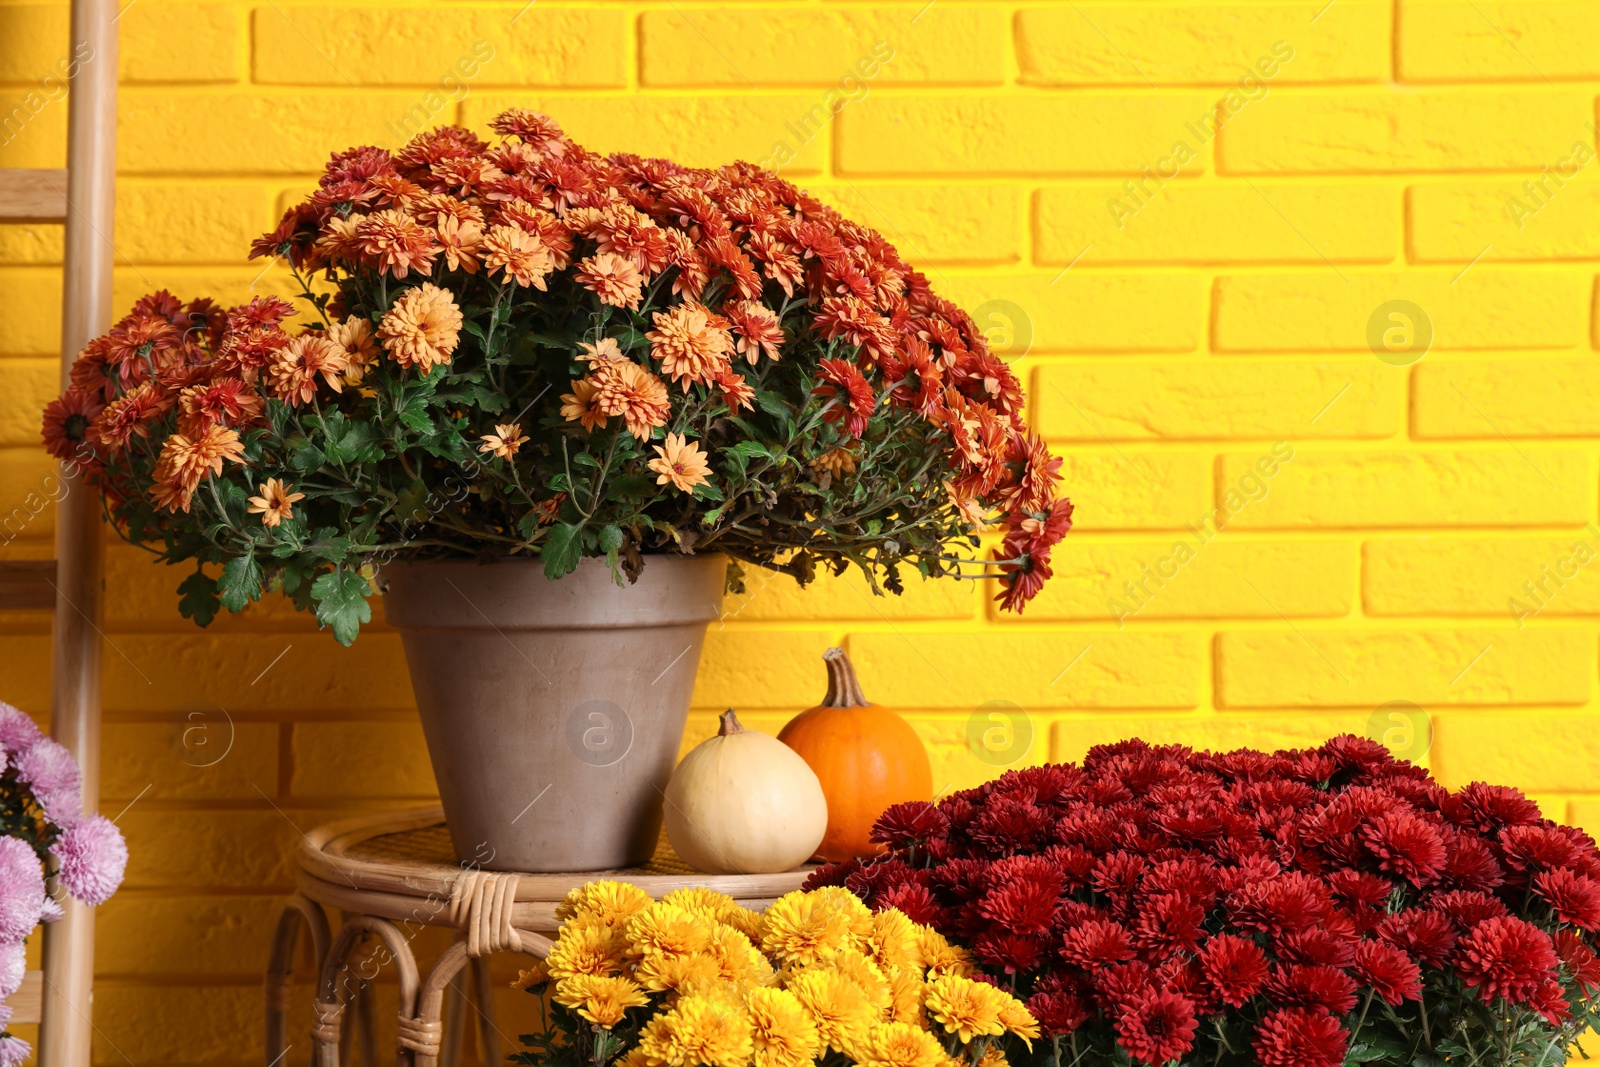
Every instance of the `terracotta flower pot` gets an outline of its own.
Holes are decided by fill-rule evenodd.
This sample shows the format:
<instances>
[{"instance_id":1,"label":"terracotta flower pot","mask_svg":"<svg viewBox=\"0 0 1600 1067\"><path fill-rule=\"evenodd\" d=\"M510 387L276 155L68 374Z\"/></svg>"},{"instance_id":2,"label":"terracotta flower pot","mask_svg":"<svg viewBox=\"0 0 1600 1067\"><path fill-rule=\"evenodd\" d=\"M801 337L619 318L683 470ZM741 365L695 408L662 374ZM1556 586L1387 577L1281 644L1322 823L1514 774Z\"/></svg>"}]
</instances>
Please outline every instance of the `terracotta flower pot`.
<instances>
[{"instance_id":1,"label":"terracotta flower pot","mask_svg":"<svg viewBox=\"0 0 1600 1067\"><path fill-rule=\"evenodd\" d=\"M400 631L435 776L458 857L490 869L544 872L601 870L639 864L651 857L660 831L663 791L675 766L707 624L720 614L726 559L719 555L649 557L637 583L618 587L603 560L585 559L574 573L552 582L535 561L386 563L380 574L386 620Z\"/></svg>"}]
</instances>

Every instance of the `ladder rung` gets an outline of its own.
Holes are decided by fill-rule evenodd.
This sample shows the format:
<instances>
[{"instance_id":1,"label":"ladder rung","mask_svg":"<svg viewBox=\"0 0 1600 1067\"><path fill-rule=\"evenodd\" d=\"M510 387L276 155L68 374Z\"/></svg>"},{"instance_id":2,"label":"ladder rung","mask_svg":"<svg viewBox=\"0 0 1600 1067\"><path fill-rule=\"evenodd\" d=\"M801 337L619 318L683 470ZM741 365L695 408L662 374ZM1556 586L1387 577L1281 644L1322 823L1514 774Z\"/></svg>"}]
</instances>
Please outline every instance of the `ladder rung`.
<instances>
[{"instance_id":1,"label":"ladder rung","mask_svg":"<svg viewBox=\"0 0 1600 1067\"><path fill-rule=\"evenodd\" d=\"M53 610L56 605L56 562L52 560L23 560L19 561L0 561L0 610Z\"/></svg>"},{"instance_id":2,"label":"ladder rung","mask_svg":"<svg viewBox=\"0 0 1600 1067\"><path fill-rule=\"evenodd\" d=\"M40 221L63 221L67 214L67 171L63 169L0 169L0 219Z\"/></svg>"}]
</instances>

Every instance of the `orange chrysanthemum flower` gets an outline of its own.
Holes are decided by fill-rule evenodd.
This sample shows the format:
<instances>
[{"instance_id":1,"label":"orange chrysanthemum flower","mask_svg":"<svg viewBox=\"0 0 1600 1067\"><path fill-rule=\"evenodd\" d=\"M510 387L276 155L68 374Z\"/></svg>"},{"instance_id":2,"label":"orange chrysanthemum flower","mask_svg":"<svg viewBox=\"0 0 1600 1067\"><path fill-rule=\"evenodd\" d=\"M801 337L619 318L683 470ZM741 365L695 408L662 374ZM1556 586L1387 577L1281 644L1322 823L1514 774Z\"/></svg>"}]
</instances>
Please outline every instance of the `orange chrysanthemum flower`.
<instances>
[{"instance_id":1,"label":"orange chrysanthemum flower","mask_svg":"<svg viewBox=\"0 0 1600 1067\"><path fill-rule=\"evenodd\" d=\"M194 493L207 474L221 475L225 461L240 462L243 456L243 445L236 430L212 424L193 438L180 433L171 435L164 444L153 473L154 483L150 494L156 504L172 510L189 510Z\"/></svg>"},{"instance_id":2,"label":"orange chrysanthemum flower","mask_svg":"<svg viewBox=\"0 0 1600 1067\"><path fill-rule=\"evenodd\" d=\"M479 265L478 254L483 244L483 233L479 224L471 221L463 221L453 216L441 215L436 225L436 236L449 269L459 269L467 273L476 273Z\"/></svg>"},{"instance_id":3,"label":"orange chrysanthemum flower","mask_svg":"<svg viewBox=\"0 0 1600 1067\"><path fill-rule=\"evenodd\" d=\"M263 414L264 404L262 397L240 378L224 378L204 384L191 386L181 392L178 399L179 409L185 432L192 435L202 432L207 425L216 424L237 427L251 423Z\"/></svg>"},{"instance_id":4,"label":"orange chrysanthemum flower","mask_svg":"<svg viewBox=\"0 0 1600 1067\"><path fill-rule=\"evenodd\" d=\"M47 406L44 413L43 432L44 443L51 455L62 460L72 461L83 459L81 453L85 451L92 423L105 408L100 393L71 388Z\"/></svg>"},{"instance_id":5,"label":"orange chrysanthemum flower","mask_svg":"<svg viewBox=\"0 0 1600 1067\"><path fill-rule=\"evenodd\" d=\"M450 363L458 342L463 319L459 306L452 300L449 292L430 283L425 283L398 298L379 324L378 335L385 348L402 367L416 367L424 374L430 373L436 366Z\"/></svg>"},{"instance_id":6,"label":"orange chrysanthemum flower","mask_svg":"<svg viewBox=\"0 0 1600 1067\"><path fill-rule=\"evenodd\" d=\"M423 273L431 270L433 261L441 249L433 231L402 210L389 209L376 212L361 219L354 230L354 241L363 255L373 261L379 271L391 274L396 279L404 279L413 268Z\"/></svg>"},{"instance_id":7,"label":"orange chrysanthemum flower","mask_svg":"<svg viewBox=\"0 0 1600 1067\"><path fill-rule=\"evenodd\" d=\"M657 457L649 461L648 468L658 474L657 484L670 484L682 492L692 492L695 487L706 482L710 471L706 453L700 449L696 443L687 441L683 435L668 433L663 445L655 446Z\"/></svg>"},{"instance_id":8,"label":"orange chrysanthemum flower","mask_svg":"<svg viewBox=\"0 0 1600 1067\"><path fill-rule=\"evenodd\" d=\"M554 270L554 263L549 249L536 235L512 226L499 225L491 228L482 243L483 260L490 273L501 270L505 277L515 280L518 285L546 290L545 278Z\"/></svg>"},{"instance_id":9,"label":"orange chrysanthemum flower","mask_svg":"<svg viewBox=\"0 0 1600 1067\"><path fill-rule=\"evenodd\" d=\"M596 368L592 378L597 390L595 405L606 416L622 416L631 435L641 441L648 441L654 428L666 425L670 414L670 404L666 384L632 360L618 358L601 362Z\"/></svg>"},{"instance_id":10,"label":"orange chrysanthemum flower","mask_svg":"<svg viewBox=\"0 0 1600 1067\"><path fill-rule=\"evenodd\" d=\"M591 430L606 423L606 414L599 409L597 401L598 387L594 381L589 378L572 380L572 393L562 395L561 415L568 421L580 422L585 430Z\"/></svg>"},{"instance_id":11,"label":"orange chrysanthemum flower","mask_svg":"<svg viewBox=\"0 0 1600 1067\"><path fill-rule=\"evenodd\" d=\"M580 262L574 277L579 284L596 293L602 303L621 308L636 309L642 297L644 278L631 261L613 253L603 252Z\"/></svg>"},{"instance_id":12,"label":"orange chrysanthemum flower","mask_svg":"<svg viewBox=\"0 0 1600 1067\"><path fill-rule=\"evenodd\" d=\"M625 358L616 339L609 337L603 337L594 343L580 342L581 351L577 358L595 367L607 361Z\"/></svg>"},{"instance_id":13,"label":"orange chrysanthemum flower","mask_svg":"<svg viewBox=\"0 0 1600 1067\"><path fill-rule=\"evenodd\" d=\"M268 478L266 482L259 486L260 495L248 498L248 514L261 514L261 521L266 527L275 528L284 520L292 517L294 503L304 498L304 493L290 492L289 487L276 478Z\"/></svg>"},{"instance_id":14,"label":"orange chrysanthemum flower","mask_svg":"<svg viewBox=\"0 0 1600 1067\"><path fill-rule=\"evenodd\" d=\"M159 390L155 383L147 381L107 406L98 419L96 426L100 443L114 450L126 448L134 436L149 438L149 424L171 409L174 399Z\"/></svg>"},{"instance_id":15,"label":"orange chrysanthemum flower","mask_svg":"<svg viewBox=\"0 0 1600 1067\"><path fill-rule=\"evenodd\" d=\"M307 332L294 337L286 348L279 350L266 368L270 387L275 395L294 406L311 401L315 395L319 376L336 392L342 391L342 377L348 369L348 363L343 346L319 332Z\"/></svg>"},{"instance_id":16,"label":"orange chrysanthemum flower","mask_svg":"<svg viewBox=\"0 0 1600 1067\"><path fill-rule=\"evenodd\" d=\"M717 372L728 365L732 341L727 321L713 314L699 304L685 303L664 312L653 313L654 329L645 335L651 343L651 356L661 361L663 373L681 384L688 382L708 383L715 379Z\"/></svg>"},{"instance_id":17,"label":"orange chrysanthemum flower","mask_svg":"<svg viewBox=\"0 0 1600 1067\"><path fill-rule=\"evenodd\" d=\"M330 339L342 347L347 365L343 378L345 384L358 385L369 369L378 362L379 350L372 329L370 321L362 317L352 317L333 324L328 331Z\"/></svg>"},{"instance_id":18,"label":"orange chrysanthemum flower","mask_svg":"<svg viewBox=\"0 0 1600 1067\"><path fill-rule=\"evenodd\" d=\"M493 455L509 460L530 438L521 434L520 424L514 423L496 425L494 433L482 435L478 452Z\"/></svg>"},{"instance_id":19,"label":"orange chrysanthemum flower","mask_svg":"<svg viewBox=\"0 0 1600 1067\"><path fill-rule=\"evenodd\" d=\"M731 324L736 338L735 346L738 353L744 356L748 364L755 365L763 353L770 359L778 360L785 336L776 313L764 305L752 300L727 302L720 308Z\"/></svg>"}]
</instances>

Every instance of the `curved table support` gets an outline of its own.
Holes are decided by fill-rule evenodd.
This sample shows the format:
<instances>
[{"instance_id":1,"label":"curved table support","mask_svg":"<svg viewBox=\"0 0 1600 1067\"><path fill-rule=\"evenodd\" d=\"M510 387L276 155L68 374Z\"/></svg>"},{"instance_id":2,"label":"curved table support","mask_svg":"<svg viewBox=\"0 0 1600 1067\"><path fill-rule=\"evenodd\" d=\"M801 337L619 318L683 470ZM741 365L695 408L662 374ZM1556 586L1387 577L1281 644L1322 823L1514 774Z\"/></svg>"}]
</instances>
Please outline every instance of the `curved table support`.
<instances>
[{"instance_id":1,"label":"curved table support","mask_svg":"<svg viewBox=\"0 0 1600 1067\"><path fill-rule=\"evenodd\" d=\"M312 1026L314 1067L339 1067L339 1051L344 1011L359 987L349 979L363 985L377 974L353 976L347 972L348 955L366 934L376 934L396 967L399 991L400 1046L397 1050L397 1067L409 1067L413 1052L406 1042L407 1026L414 1019L419 986L418 970L407 940L389 920L359 914L345 922L323 962Z\"/></svg>"},{"instance_id":2,"label":"curved table support","mask_svg":"<svg viewBox=\"0 0 1600 1067\"><path fill-rule=\"evenodd\" d=\"M300 934L303 928L310 937L314 970L319 972L329 949L330 929L322 907L299 892L286 901L274 935L265 983L265 1054L267 1064L277 1064L288 1052L286 1025L291 1000L295 953L300 941Z\"/></svg>"}]
</instances>

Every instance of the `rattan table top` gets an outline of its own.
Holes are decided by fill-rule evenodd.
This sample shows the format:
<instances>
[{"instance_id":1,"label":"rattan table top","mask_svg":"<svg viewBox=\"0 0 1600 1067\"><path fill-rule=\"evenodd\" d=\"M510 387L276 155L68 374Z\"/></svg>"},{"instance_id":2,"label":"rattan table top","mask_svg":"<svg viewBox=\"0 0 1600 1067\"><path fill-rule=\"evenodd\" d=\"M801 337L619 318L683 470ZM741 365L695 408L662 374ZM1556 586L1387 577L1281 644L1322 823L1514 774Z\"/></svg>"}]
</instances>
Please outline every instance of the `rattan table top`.
<instances>
[{"instance_id":1,"label":"rattan table top","mask_svg":"<svg viewBox=\"0 0 1600 1067\"><path fill-rule=\"evenodd\" d=\"M456 858L441 807L432 807L360 817L318 827L306 835L299 848L299 889L314 901L348 911L434 925L453 925L450 901L464 882L481 875L477 868ZM724 892L748 907L761 908L785 893L799 889L813 867L809 865L780 874L712 875L697 872L679 859L663 836L655 856L642 867L615 870L571 873L492 872L499 878L516 878L512 922L522 930L555 930L554 906L572 889L602 877L629 882L657 897L682 887L703 886Z\"/></svg>"}]
</instances>

